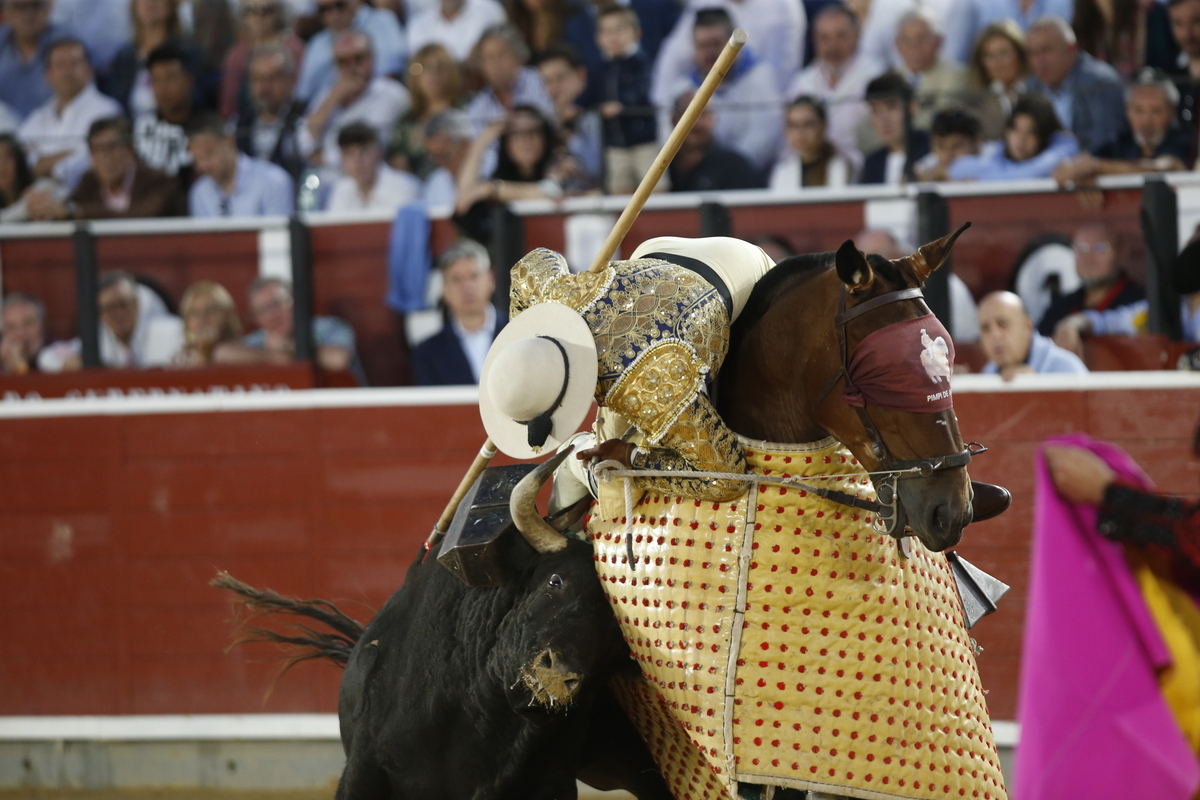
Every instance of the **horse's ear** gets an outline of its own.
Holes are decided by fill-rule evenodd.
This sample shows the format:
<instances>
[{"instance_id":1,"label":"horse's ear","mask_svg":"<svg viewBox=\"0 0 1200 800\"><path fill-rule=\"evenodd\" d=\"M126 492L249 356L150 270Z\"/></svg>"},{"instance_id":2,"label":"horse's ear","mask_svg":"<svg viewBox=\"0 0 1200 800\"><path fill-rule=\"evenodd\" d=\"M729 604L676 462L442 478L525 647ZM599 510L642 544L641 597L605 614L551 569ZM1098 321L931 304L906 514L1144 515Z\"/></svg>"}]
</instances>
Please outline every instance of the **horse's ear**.
<instances>
[{"instance_id":1,"label":"horse's ear","mask_svg":"<svg viewBox=\"0 0 1200 800\"><path fill-rule=\"evenodd\" d=\"M871 285L875 277L874 273L868 262L864 253L857 248L852 240L846 240L836 253L835 260L837 274L842 281L853 292L863 291Z\"/></svg>"},{"instance_id":2,"label":"horse's ear","mask_svg":"<svg viewBox=\"0 0 1200 800\"><path fill-rule=\"evenodd\" d=\"M972 225L966 221L960 228L944 237L919 247L916 253L902 259L898 259L894 262L903 274L911 274L916 280L918 285L922 285L932 272L939 268L943 264L959 235Z\"/></svg>"}]
</instances>

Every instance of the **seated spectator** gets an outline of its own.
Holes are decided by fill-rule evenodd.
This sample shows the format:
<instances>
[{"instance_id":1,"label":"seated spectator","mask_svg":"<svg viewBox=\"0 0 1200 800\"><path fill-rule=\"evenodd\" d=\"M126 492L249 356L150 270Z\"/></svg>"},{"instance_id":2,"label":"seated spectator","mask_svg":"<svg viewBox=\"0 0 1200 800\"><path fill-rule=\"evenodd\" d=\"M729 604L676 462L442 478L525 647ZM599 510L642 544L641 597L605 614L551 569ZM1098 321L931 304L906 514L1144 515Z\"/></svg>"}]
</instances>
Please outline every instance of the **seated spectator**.
<instances>
[{"instance_id":1,"label":"seated spectator","mask_svg":"<svg viewBox=\"0 0 1200 800\"><path fill-rule=\"evenodd\" d=\"M1080 147L1072 134L1064 131L1049 100L1040 95L1028 94L1019 99L1010 118L1003 142L989 142L984 145L979 155L959 157L948 169L950 180L1008 180L1050 177L1057 166L1077 154Z\"/></svg>"},{"instance_id":2,"label":"seated spectator","mask_svg":"<svg viewBox=\"0 0 1200 800\"><path fill-rule=\"evenodd\" d=\"M51 0L5 0L3 7L5 24L0 29L0 84L3 88L3 99L16 113L20 121L51 99L52 91L45 79L45 58L48 47L53 41L67 34L66 30L50 23Z\"/></svg>"},{"instance_id":3,"label":"seated spectator","mask_svg":"<svg viewBox=\"0 0 1200 800\"><path fill-rule=\"evenodd\" d=\"M0 305L0 371L9 374L20 375L39 370L38 359L44 345L45 306L38 298L20 293L10 293Z\"/></svg>"},{"instance_id":4,"label":"seated spectator","mask_svg":"<svg viewBox=\"0 0 1200 800\"><path fill-rule=\"evenodd\" d=\"M769 188L776 191L788 191L806 187L843 187L852 182L854 172L849 160L838 152L836 148L826 137L826 112L823 104L814 98L803 96L792 101L786 112L787 155L775 164L770 176Z\"/></svg>"},{"instance_id":5,"label":"seated spectator","mask_svg":"<svg viewBox=\"0 0 1200 800\"><path fill-rule=\"evenodd\" d=\"M91 169L83 175L75 189L64 201L52 192L40 189L30 192L27 201L29 218L43 220L134 218L177 216L186 214L184 195L178 181L162 172L149 167L138 159L133 146L131 126L123 116L97 120L91 125L86 138L92 164Z\"/></svg>"},{"instance_id":6,"label":"seated spectator","mask_svg":"<svg viewBox=\"0 0 1200 800\"><path fill-rule=\"evenodd\" d=\"M555 108L555 120L567 149L585 174L589 185L598 187L603 179L601 118L596 111L583 109L580 104L588 82L587 68L576 52L567 45L555 45L542 51L537 60L537 67Z\"/></svg>"},{"instance_id":7,"label":"seated spectator","mask_svg":"<svg viewBox=\"0 0 1200 800\"><path fill-rule=\"evenodd\" d=\"M569 191L582 192L584 178L574 160L567 153L553 124L537 108L521 106L514 109L506 121L492 124L473 142L458 176L457 211L464 214L480 201L508 202L526 199L560 199ZM480 177L484 158L498 139L499 144L497 165L489 180Z\"/></svg>"},{"instance_id":8,"label":"seated spectator","mask_svg":"<svg viewBox=\"0 0 1200 800\"><path fill-rule=\"evenodd\" d=\"M393 168L410 172L425 180L437 168L425 149L426 126L436 116L459 106L464 94L462 69L441 44L428 44L417 51L407 69L406 78L412 106L400 119L391 133L388 145L388 160Z\"/></svg>"},{"instance_id":9,"label":"seated spectator","mask_svg":"<svg viewBox=\"0 0 1200 800\"><path fill-rule=\"evenodd\" d=\"M21 126L18 133L28 153L35 178L52 178L67 190L73 189L89 166L87 135L89 128L96 120L121 114L121 107L113 100L96 90L86 50L78 39L62 38L49 45L45 50L46 79L53 92L52 98L34 111Z\"/></svg>"},{"instance_id":10,"label":"seated spectator","mask_svg":"<svg viewBox=\"0 0 1200 800\"><path fill-rule=\"evenodd\" d=\"M195 118L188 128L189 149L193 157L197 177L189 192L189 212L192 217L244 217L274 215L290 216L294 210L294 186L291 178L280 166L239 153L235 138L226 124L215 114L208 112Z\"/></svg>"},{"instance_id":11,"label":"seated spectator","mask_svg":"<svg viewBox=\"0 0 1200 800\"><path fill-rule=\"evenodd\" d=\"M193 61L176 42L170 41L151 52L146 60L146 68L150 77L156 109L142 114L134 118L134 143L139 156L148 166L177 177L183 190L190 187L193 175L192 157L188 149L185 129L199 111L192 100L195 81Z\"/></svg>"},{"instance_id":12,"label":"seated spectator","mask_svg":"<svg viewBox=\"0 0 1200 800\"><path fill-rule=\"evenodd\" d=\"M1157 70L1146 68L1126 89L1126 113L1128 124L1115 141L1101 147L1091 154L1083 154L1059 166L1054 173L1055 180L1067 187L1093 184L1098 175L1163 172L1185 170L1191 158L1191 135L1176 122L1179 93L1173 81Z\"/></svg>"},{"instance_id":13,"label":"seated spectator","mask_svg":"<svg viewBox=\"0 0 1200 800\"><path fill-rule=\"evenodd\" d=\"M363 123L352 123L342 128L338 136L342 175L335 181L326 210L338 212L377 210L394 212L401 206L418 199L421 195L422 185L419 179L410 173L393 169L384 162L382 150L376 130Z\"/></svg>"},{"instance_id":14,"label":"seated spectator","mask_svg":"<svg viewBox=\"0 0 1200 800\"><path fill-rule=\"evenodd\" d=\"M913 125L926 131L930 128L934 114L949 106L964 104L967 85L966 71L960 66L939 56L944 40L939 19L926 7L919 7L902 15L896 29L895 44L900 56L899 71L914 89L917 109Z\"/></svg>"},{"instance_id":15,"label":"seated spectator","mask_svg":"<svg viewBox=\"0 0 1200 800\"><path fill-rule=\"evenodd\" d=\"M910 85L898 72L890 71L872 80L866 87L866 97L870 110L870 119L873 130L883 146L865 157L858 183L897 185L907 180L911 164L926 156L930 147L930 133L905 125L915 117L916 109Z\"/></svg>"},{"instance_id":16,"label":"seated spectator","mask_svg":"<svg viewBox=\"0 0 1200 800\"><path fill-rule=\"evenodd\" d=\"M213 353L217 346L229 342L238 343L242 338L242 328L240 319L232 297L224 287L212 281L199 281L188 287L181 300L180 310L184 326L184 345L172 362L176 367L200 367L213 363Z\"/></svg>"},{"instance_id":17,"label":"seated spectator","mask_svg":"<svg viewBox=\"0 0 1200 800\"><path fill-rule=\"evenodd\" d=\"M484 86L467 106L466 111L478 133L494 122L504 119L509 111L519 106L532 106L552 119L554 109L541 77L535 68L527 66L531 54L528 46L517 29L510 24L496 25L485 31L477 47L480 73Z\"/></svg>"},{"instance_id":18,"label":"seated spectator","mask_svg":"<svg viewBox=\"0 0 1200 800\"><path fill-rule=\"evenodd\" d=\"M407 25L408 52L419 54L422 48L432 44L440 45L459 63L465 63L486 29L508 22L503 5L495 0L439 0L411 16Z\"/></svg>"},{"instance_id":19,"label":"seated spectator","mask_svg":"<svg viewBox=\"0 0 1200 800\"><path fill-rule=\"evenodd\" d=\"M1037 333L1019 297L1010 292L994 292L983 298L979 305L980 343L989 360L982 370L983 374L998 374L1006 381L1012 381L1018 374L1041 373L1083 373L1088 371L1082 361L1073 353L1058 346L1051 340Z\"/></svg>"},{"instance_id":20,"label":"seated spectator","mask_svg":"<svg viewBox=\"0 0 1200 800\"><path fill-rule=\"evenodd\" d=\"M93 0L54 0L50 22L78 35L85 44L98 77L102 80L108 73L118 51L132 38L133 30L130 8L131 0L110 0L106 3Z\"/></svg>"},{"instance_id":21,"label":"seated spectator","mask_svg":"<svg viewBox=\"0 0 1200 800\"><path fill-rule=\"evenodd\" d=\"M1130 279L1118 261L1111 231L1101 223L1086 224L1078 229L1073 237L1072 246L1075 253L1075 267L1082 284L1078 290L1058 297L1051 304L1038 324L1040 334L1053 337L1060 345L1079 353L1078 337L1072 337L1067 328L1078 326L1083 320L1082 312L1086 310L1102 311L1136 303L1146 298L1143 287Z\"/></svg>"},{"instance_id":22,"label":"seated spectator","mask_svg":"<svg viewBox=\"0 0 1200 800\"><path fill-rule=\"evenodd\" d=\"M659 107L671 107L682 78L686 79L694 68L695 58L693 36L695 16L701 10L719 8L726 11L738 27L747 31L749 44L756 56L766 62L776 74L776 86L784 91L804 64L804 50L809 21L804 4L786 0L686 0L682 15L677 11L678 20L658 51L653 41L651 22L646 13L646 3L634 0L628 5L637 13L646 34L642 44L653 66L651 96Z\"/></svg>"},{"instance_id":23,"label":"seated spectator","mask_svg":"<svg viewBox=\"0 0 1200 800\"><path fill-rule=\"evenodd\" d=\"M1129 81L1144 65L1165 67L1178 57L1179 51L1170 40L1170 23L1165 2L1121 2L1113 3L1108 0L1075 0L1072 26L1081 49L1090 55L1112 66L1124 81Z\"/></svg>"},{"instance_id":24,"label":"seated spectator","mask_svg":"<svg viewBox=\"0 0 1200 800\"><path fill-rule=\"evenodd\" d=\"M829 140L858 167L863 162L857 139L857 129L867 115L867 107L863 100L867 83L882 71L875 63L857 54L859 30L857 16L844 6L837 4L823 7L813 22L815 58L811 64L798 74L788 89L787 97L794 98L803 95L815 97L826 104Z\"/></svg>"},{"instance_id":25,"label":"seated spectator","mask_svg":"<svg viewBox=\"0 0 1200 800\"><path fill-rule=\"evenodd\" d=\"M495 288L495 280L486 249L472 240L463 240L443 254L439 261L442 278L441 304L444 310L444 324L441 331L416 346L413 356L415 378L418 385L442 385L477 384L484 360L492 342L506 322L491 301Z\"/></svg>"},{"instance_id":26,"label":"seated spectator","mask_svg":"<svg viewBox=\"0 0 1200 800\"><path fill-rule=\"evenodd\" d=\"M316 98L298 131L297 140L302 154L314 164L331 169L338 166L337 136L342 127L353 122L362 122L375 128L381 140L389 135L396 122L411 106L409 93L402 85L390 77L376 76L371 39L361 31L351 30L339 34L333 45L337 79L332 86Z\"/></svg>"},{"instance_id":27,"label":"seated spectator","mask_svg":"<svg viewBox=\"0 0 1200 800\"><path fill-rule=\"evenodd\" d=\"M194 103L203 105L203 94L210 82L215 86L216 77L202 48L184 35L179 0L132 0L130 6L134 35L132 40L118 51L113 60L104 89L105 93L116 99L134 120L142 116L152 116L158 107L149 70L148 59L153 52L169 43L185 64L185 69L193 79L189 91L195 91Z\"/></svg>"},{"instance_id":28,"label":"seated spectator","mask_svg":"<svg viewBox=\"0 0 1200 800\"><path fill-rule=\"evenodd\" d=\"M228 119L236 116L246 116L250 109L252 101L247 79L249 63L253 51L269 47L279 47L290 56L292 68L290 77L294 90L295 64L299 63L304 54L304 43L292 32L288 12L282 0L241 0L240 7L243 36L226 53L221 79L218 110L222 118Z\"/></svg>"},{"instance_id":29,"label":"seated spectator","mask_svg":"<svg viewBox=\"0 0 1200 800\"><path fill-rule=\"evenodd\" d=\"M948 4L945 22L946 45L944 51L945 56L959 63L966 63L973 44L978 41L986 28L995 22L1010 21L1020 30L1027 33L1038 18L1051 14L1067 20L1072 17L1074 0L1041 0L1034 2L1027 0L955 0Z\"/></svg>"},{"instance_id":30,"label":"seated spectator","mask_svg":"<svg viewBox=\"0 0 1200 800\"><path fill-rule=\"evenodd\" d=\"M597 42L604 56L599 83L599 110L603 120L604 159L606 191L613 194L632 194L651 167L658 154L656 114L651 110L650 85L652 64L640 45L642 33L637 15L631 8L613 4L605 7L600 11L597 23ZM660 180L654 191L666 191L669 187L665 180Z\"/></svg>"},{"instance_id":31,"label":"seated spectator","mask_svg":"<svg viewBox=\"0 0 1200 800\"><path fill-rule=\"evenodd\" d=\"M134 277L125 272L113 272L102 275L99 280L98 301L100 319L99 336L100 359L103 366L114 368L141 367L159 367L169 365L183 345L183 327L180 319L167 311L151 291L140 286ZM81 366L81 344L79 338L55 347L53 354L44 352L38 361L42 370L49 372L77 369Z\"/></svg>"},{"instance_id":32,"label":"seated spectator","mask_svg":"<svg viewBox=\"0 0 1200 800\"><path fill-rule=\"evenodd\" d=\"M714 138L723 146L738 152L764 173L776 159L783 138L782 99L774 72L767 64L746 54L736 59L708 104L715 116ZM701 82L715 65L733 31L733 24L728 12L719 8L703 8L696 13L693 29L694 68L687 79L674 87L673 95L699 88Z\"/></svg>"},{"instance_id":33,"label":"seated spectator","mask_svg":"<svg viewBox=\"0 0 1200 800\"><path fill-rule=\"evenodd\" d=\"M23 147L12 133L0 134L0 222L24 221L29 218L25 199L27 190L33 185L33 177Z\"/></svg>"},{"instance_id":34,"label":"seated spectator","mask_svg":"<svg viewBox=\"0 0 1200 800\"><path fill-rule=\"evenodd\" d=\"M454 206L457 198L457 177L461 172L474 138L472 125L464 113L456 110L449 110L441 113L429 121L425 130L425 149L435 168L424 181L422 196L428 206Z\"/></svg>"},{"instance_id":35,"label":"seated spectator","mask_svg":"<svg viewBox=\"0 0 1200 800\"><path fill-rule=\"evenodd\" d=\"M358 31L369 37L369 47L373 56L371 76L397 75L401 73L408 55L404 33L395 14L389 10L372 7L361 0L318 0L317 5L324 28L309 40L304 53L296 94L297 98L313 107L319 104L319 96L333 89L334 83L341 79L341 69L335 70L337 40L348 31Z\"/></svg>"},{"instance_id":36,"label":"seated spectator","mask_svg":"<svg viewBox=\"0 0 1200 800\"><path fill-rule=\"evenodd\" d=\"M213 363L234 364L283 364L292 362L295 358L293 299L291 286L279 278L259 278L250 288L248 297L254 318L260 329L244 337L241 342L220 343L213 351ZM367 384L356 352L354 332L347 323L335 317L315 316L312 321L312 336L316 366L327 371L350 370L362 386Z\"/></svg>"},{"instance_id":37,"label":"seated spectator","mask_svg":"<svg viewBox=\"0 0 1200 800\"><path fill-rule=\"evenodd\" d=\"M765 181L756 167L740 153L717 143L714 132L716 124L712 111L707 108L699 115L668 169L673 192L691 192L765 188ZM674 107L673 121L676 125L694 96L692 91L678 97Z\"/></svg>"},{"instance_id":38,"label":"seated spectator","mask_svg":"<svg viewBox=\"0 0 1200 800\"><path fill-rule=\"evenodd\" d=\"M960 157L978 155L982 144L982 128L979 118L967 110L948 109L935 115L930 133L930 153L914 165L914 177L920 181L947 181L951 165Z\"/></svg>"},{"instance_id":39,"label":"seated spectator","mask_svg":"<svg viewBox=\"0 0 1200 800\"><path fill-rule=\"evenodd\" d=\"M989 140L1001 139L1018 96L1025 91L1026 82L1030 74L1028 49L1023 31L1011 20L993 22L985 28L971 52L969 64L969 85L974 94L972 106L977 108L981 118L983 139Z\"/></svg>"},{"instance_id":40,"label":"seated spectator","mask_svg":"<svg viewBox=\"0 0 1200 800\"><path fill-rule=\"evenodd\" d=\"M599 75L601 55L596 43L595 12L587 0L506 0L508 18L524 40L535 60L552 46L567 45L577 53L585 66L590 80L585 96L584 105L593 105L599 89L595 83Z\"/></svg>"},{"instance_id":41,"label":"seated spectator","mask_svg":"<svg viewBox=\"0 0 1200 800\"><path fill-rule=\"evenodd\" d=\"M1063 17L1043 16L1030 26L1027 35L1032 76L1028 83L1028 91L1045 95L1050 100L1064 128L1073 132L1082 150L1093 151L1115 140L1124 124L1124 88L1120 77L1112 67L1079 50L1074 32Z\"/></svg>"},{"instance_id":42,"label":"seated spectator","mask_svg":"<svg viewBox=\"0 0 1200 800\"><path fill-rule=\"evenodd\" d=\"M295 182L299 181L306 165L297 140L297 131L303 118L304 106L292 97L296 75L296 67L288 48L278 45L267 45L255 49L249 53L247 70L250 102L249 113L238 116L235 134L239 150L249 156L270 162L284 169Z\"/></svg>"}]
</instances>

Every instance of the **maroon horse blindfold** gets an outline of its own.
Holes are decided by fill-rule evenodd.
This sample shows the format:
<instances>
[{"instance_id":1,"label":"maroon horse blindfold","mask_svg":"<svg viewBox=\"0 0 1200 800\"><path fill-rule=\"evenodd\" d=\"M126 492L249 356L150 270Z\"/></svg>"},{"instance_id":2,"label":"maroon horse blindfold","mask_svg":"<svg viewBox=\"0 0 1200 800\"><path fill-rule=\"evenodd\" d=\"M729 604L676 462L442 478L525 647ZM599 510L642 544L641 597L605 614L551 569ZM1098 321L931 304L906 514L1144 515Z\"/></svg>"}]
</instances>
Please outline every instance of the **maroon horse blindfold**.
<instances>
[{"instance_id":1,"label":"maroon horse blindfold","mask_svg":"<svg viewBox=\"0 0 1200 800\"><path fill-rule=\"evenodd\" d=\"M848 382L842 398L849 405L862 407L867 403L884 408L908 412L939 412L952 408L953 402L949 382L954 360L954 348L950 335L933 314L891 324L873 332L863 339L855 349L848 368Z\"/></svg>"}]
</instances>

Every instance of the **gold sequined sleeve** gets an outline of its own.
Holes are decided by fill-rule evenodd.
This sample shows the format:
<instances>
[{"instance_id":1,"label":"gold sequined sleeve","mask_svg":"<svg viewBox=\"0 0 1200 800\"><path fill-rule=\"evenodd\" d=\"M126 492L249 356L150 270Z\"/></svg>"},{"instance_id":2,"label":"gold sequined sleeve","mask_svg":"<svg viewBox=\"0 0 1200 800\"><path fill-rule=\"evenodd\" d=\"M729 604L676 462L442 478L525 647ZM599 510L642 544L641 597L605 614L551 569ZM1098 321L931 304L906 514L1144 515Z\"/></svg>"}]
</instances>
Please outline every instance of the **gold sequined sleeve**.
<instances>
[{"instance_id":1,"label":"gold sequined sleeve","mask_svg":"<svg viewBox=\"0 0 1200 800\"><path fill-rule=\"evenodd\" d=\"M641 469L701 471L745 474L746 468L744 452L734 432L727 427L705 395L698 392L662 437L658 447L640 448L634 460L634 467ZM746 491L746 484L742 481L659 477L638 479L638 486L715 502L731 500Z\"/></svg>"}]
</instances>

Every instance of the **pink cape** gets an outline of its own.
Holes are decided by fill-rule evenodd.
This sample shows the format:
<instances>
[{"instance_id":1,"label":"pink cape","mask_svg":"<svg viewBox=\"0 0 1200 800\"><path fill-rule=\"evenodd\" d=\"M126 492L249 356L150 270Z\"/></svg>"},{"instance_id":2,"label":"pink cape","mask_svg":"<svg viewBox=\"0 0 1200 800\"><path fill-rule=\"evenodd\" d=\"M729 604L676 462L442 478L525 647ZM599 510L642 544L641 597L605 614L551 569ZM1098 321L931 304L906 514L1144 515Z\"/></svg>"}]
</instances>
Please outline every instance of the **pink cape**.
<instances>
[{"instance_id":1,"label":"pink cape","mask_svg":"<svg viewBox=\"0 0 1200 800\"><path fill-rule=\"evenodd\" d=\"M1189 800L1200 785L1200 767L1160 691L1155 670L1170 663L1170 656L1123 555L1123 547L1095 533L1096 508L1064 502L1055 492L1043 457L1038 453L1033 550L1024 634L1018 715L1022 730L1015 760L1015 796L1023 800L1105 799ZM1153 485L1133 461L1117 447L1078 435L1054 438L1047 443L1077 445L1097 453L1124 481L1150 489Z\"/></svg>"}]
</instances>

